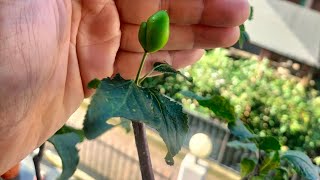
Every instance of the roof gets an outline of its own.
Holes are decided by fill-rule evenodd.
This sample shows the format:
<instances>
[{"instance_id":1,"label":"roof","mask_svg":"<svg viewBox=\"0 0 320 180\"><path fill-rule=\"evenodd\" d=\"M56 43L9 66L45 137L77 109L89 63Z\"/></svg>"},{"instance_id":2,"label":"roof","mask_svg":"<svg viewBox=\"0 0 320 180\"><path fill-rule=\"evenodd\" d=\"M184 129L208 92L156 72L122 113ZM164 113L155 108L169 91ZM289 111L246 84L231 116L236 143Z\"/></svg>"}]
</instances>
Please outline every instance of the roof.
<instances>
[{"instance_id":1,"label":"roof","mask_svg":"<svg viewBox=\"0 0 320 180\"><path fill-rule=\"evenodd\" d=\"M250 43L300 62L315 67L320 68L320 13L316 11L308 9L290 2L281 0L250 0L251 5L254 7L254 16L252 21L246 22L246 28L250 38Z\"/></svg>"}]
</instances>

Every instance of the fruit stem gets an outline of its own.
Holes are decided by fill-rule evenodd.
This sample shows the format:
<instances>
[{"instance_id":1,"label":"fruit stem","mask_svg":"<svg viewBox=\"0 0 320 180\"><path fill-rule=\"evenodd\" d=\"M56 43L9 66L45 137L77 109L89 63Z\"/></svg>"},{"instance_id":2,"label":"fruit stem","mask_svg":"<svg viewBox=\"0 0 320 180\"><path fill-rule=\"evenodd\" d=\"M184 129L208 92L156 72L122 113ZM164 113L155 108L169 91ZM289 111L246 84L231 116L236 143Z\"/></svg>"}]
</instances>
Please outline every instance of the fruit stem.
<instances>
[{"instance_id":1,"label":"fruit stem","mask_svg":"<svg viewBox=\"0 0 320 180\"><path fill-rule=\"evenodd\" d=\"M140 64L140 68L139 66L138 72L135 79L135 84L139 86L139 80L141 72L145 63L146 58L148 54L147 52L144 52L141 63Z\"/></svg>"}]
</instances>

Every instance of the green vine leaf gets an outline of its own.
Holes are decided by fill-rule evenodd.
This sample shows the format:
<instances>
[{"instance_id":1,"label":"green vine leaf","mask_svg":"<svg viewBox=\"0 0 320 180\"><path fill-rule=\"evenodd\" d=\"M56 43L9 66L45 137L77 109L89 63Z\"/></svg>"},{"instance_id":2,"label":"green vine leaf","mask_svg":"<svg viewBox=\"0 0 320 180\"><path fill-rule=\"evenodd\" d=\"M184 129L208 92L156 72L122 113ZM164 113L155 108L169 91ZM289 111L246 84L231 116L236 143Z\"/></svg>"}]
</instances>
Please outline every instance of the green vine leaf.
<instances>
[{"instance_id":1,"label":"green vine leaf","mask_svg":"<svg viewBox=\"0 0 320 180\"><path fill-rule=\"evenodd\" d=\"M231 133L237 137L241 139L245 139L254 138L257 136L250 131L249 130L243 123L241 120L238 120L232 123L228 123L228 127Z\"/></svg>"},{"instance_id":2,"label":"green vine leaf","mask_svg":"<svg viewBox=\"0 0 320 180\"><path fill-rule=\"evenodd\" d=\"M277 167L274 171L274 174L272 178L274 180L287 180L289 179L289 175L288 170L282 167L278 168Z\"/></svg>"},{"instance_id":3,"label":"green vine leaf","mask_svg":"<svg viewBox=\"0 0 320 180\"><path fill-rule=\"evenodd\" d=\"M276 150L274 151L280 150L281 146L280 143L277 138L270 136L266 136L268 137L261 137L257 138L258 140L258 145L259 149L267 151L269 151Z\"/></svg>"},{"instance_id":4,"label":"green vine leaf","mask_svg":"<svg viewBox=\"0 0 320 180\"><path fill-rule=\"evenodd\" d=\"M182 76L184 78L191 83L193 83L193 81L192 77L188 77L184 75L184 74L179 71L175 70L172 66L166 63L159 62L155 62L157 63L154 63L153 68L154 66L154 71L160 72L163 73L174 74L178 74Z\"/></svg>"},{"instance_id":5,"label":"green vine leaf","mask_svg":"<svg viewBox=\"0 0 320 180\"><path fill-rule=\"evenodd\" d=\"M59 178L59 179L63 180L68 179L73 175L77 168L79 161L78 149L76 148L76 144L82 141L82 139L79 135L78 133L72 132L66 132L68 133L64 133L56 134L49 139L48 141L53 144L57 152L61 159L63 167L62 172L62 173Z\"/></svg>"},{"instance_id":6,"label":"green vine leaf","mask_svg":"<svg viewBox=\"0 0 320 180\"><path fill-rule=\"evenodd\" d=\"M215 95L209 98L204 98L197 95L189 91L184 91L180 93L187 97L191 98L196 99L201 106L209 108L216 116L216 117L224 119L229 123L231 122L231 123L236 121L236 115L235 111L234 106L232 106L229 100L224 97L219 95Z\"/></svg>"},{"instance_id":7,"label":"green vine leaf","mask_svg":"<svg viewBox=\"0 0 320 180\"><path fill-rule=\"evenodd\" d=\"M73 132L77 134L79 136L80 140L81 143L83 141L85 137L84 132L82 129L77 129L73 127L65 125L63 127L58 130L55 134L56 135L61 134L65 134Z\"/></svg>"},{"instance_id":8,"label":"green vine leaf","mask_svg":"<svg viewBox=\"0 0 320 180\"><path fill-rule=\"evenodd\" d=\"M254 12L254 7L252 6L250 6L250 14L248 20L251 20L249 21L253 20Z\"/></svg>"},{"instance_id":9,"label":"green vine leaf","mask_svg":"<svg viewBox=\"0 0 320 180\"><path fill-rule=\"evenodd\" d=\"M298 174L306 179L311 180L318 180L319 178L318 170L317 169L310 159L305 153L298 151L289 150L282 155L281 159L284 159L291 163L293 167Z\"/></svg>"},{"instance_id":10,"label":"green vine leaf","mask_svg":"<svg viewBox=\"0 0 320 180\"><path fill-rule=\"evenodd\" d=\"M94 139L114 126L106 123L107 120L113 117L121 117L135 121L142 122L157 130L164 141L168 149L168 152L165 159L166 159L167 164L172 165L174 162L173 158L180 150L186 137L188 130L188 125L187 116L183 112L182 106L168 98L153 90L137 86L133 81L125 80L118 75L113 79L108 78L102 80L101 87L97 89L96 94L94 95L85 117L84 128L85 136L89 139Z\"/></svg>"},{"instance_id":11,"label":"green vine leaf","mask_svg":"<svg viewBox=\"0 0 320 180\"><path fill-rule=\"evenodd\" d=\"M280 156L278 152L279 151L273 151L275 152L267 153L267 154L264 159L260 167L260 168L259 172L264 175L267 175L271 169L272 170L278 168L280 165Z\"/></svg>"},{"instance_id":12,"label":"green vine leaf","mask_svg":"<svg viewBox=\"0 0 320 180\"><path fill-rule=\"evenodd\" d=\"M242 178L243 178L249 175L254 169L256 165L256 163L253 159L247 158L245 158L241 161L240 166L240 174Z\"/></svg>"},{"instance_id":13,"label":"green vine leaf","mask_svg":"<svg viewBox=\"0 0 320 180\"><path fill-rule=\"evenodd\" d=\"M157 62L155 64L154 62L153 68L154 66L154 71L160 72L163 73L168 73L177 74L179 71L176 70L171 66L167 63Z\"/></svg>"},{"instance_id":14,"label":"green vine leaf","mask_svg":"<svg viewBox=\"0 0 320 180\"><path fill-rule=\"evenodd\" d=\"M101 84L101 80L97 79L95 79L91 80L88 84L88 88L91 89L95 89L99 88Z\"/></svg>"},{"instance_id":15,"label":"green vine leaf","mask_svg":"<svg viewBox=\"0 0 320 180\"><path fill-rule=\"evenodd\" d=\"M258 150L257 146L255 145L257 144L251 143L245 143L240 141L235 140L227 143L228 146L236 149L247 149L253 152L257 152Z\"/></svg>"},{"instance_id":16,"label":"green vine leaf","mask_svg":"<svg viewBox=\"0 0 320 180\"><path fill-rule=\"evenodd\" d=\"M240 36L238 41L239 45L240 48L242 49L245 43L249 41L250 38L249 37L248 33L246 32L245 25L243 24L239 26L240 30Z\"/></svg>"},{"instance_id":17,"label":"green vine leaf","mask_svg":"<svg viewBox=\"0 0 320 180\"><path fill-rule=\"evenodd\" d=\"M125 118L121 118L121 123L120 124L122 128L125 128L123 129L127 132L125 133L128 133L132 130L131 121Z\"/></svg>"},{"instance_id":18,"label":"green vine leaf","mask_svg":"<svg viewBox=\"0 0 320 180\"><path fill-rule=\"evenodd\" d=\"M261 176L254 176L249 180L265 180L266 179L265 176L259 175Z\"/></svg>"}]
</instances>

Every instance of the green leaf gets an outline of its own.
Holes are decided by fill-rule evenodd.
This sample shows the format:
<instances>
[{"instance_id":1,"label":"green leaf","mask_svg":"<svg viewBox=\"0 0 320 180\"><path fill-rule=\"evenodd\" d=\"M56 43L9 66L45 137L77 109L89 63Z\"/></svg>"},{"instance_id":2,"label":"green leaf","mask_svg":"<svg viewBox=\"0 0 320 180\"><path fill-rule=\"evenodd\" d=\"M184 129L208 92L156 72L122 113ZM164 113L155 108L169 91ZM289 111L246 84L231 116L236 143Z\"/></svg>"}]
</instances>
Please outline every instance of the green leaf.
<instances>
[{"instance_id":1,"label":"green leaf","mask_svg":"<svg viewBox=\"0 0 320 180\"><path fill-rule=\"evenodd\" d=\"M261 176L254 176L249 180L265 180L265 176L259 175Z\"/></svg>"},{"instance_id":2,"label":"green leaf","mask_svg":"<svg viewBox=\"0 0 320 180\"><path fill-rule=\"evenodd\" d=\"M245 25L243 24L239 26L240 30L240 36L238 41L239 45L239 46L242 50L244 44L246 44L244 43L250 40L248 39L250 39L248 34L245 29Z\"/></svg>"},{"instance_id":3,"label":"green leaf","mask_svg":"<svg viewBox=\"0 0 320 180\"><path fill-rule=\"evenodd\" d=\"M254 15L254 10L253 6L250 6L250 14L248 20L252 20Z\"/></svg>"},{"instance_id":4,"label":"green leaf","mask_svg":"<svg viewBox=\"0 0 320 180\"><path fill-rule=\"evenodd\" d=\"M63 127L58 130L55 134L56 135L61 134L65 134L73 132L77 134L79 137L81 141L81 143L84 139L85 138L83 130L74 128L70 126L64 125Z\"/></svg>"},{"instance_id":5,"label":"green leaf","mask_svg":"<svg viewBox=\"0 0 320 180\"><path fill-rule=\"evenodd\" d=\"M243 123L241 120L237 120L237 121L232 123L228 123L228 127L231 133L237 137L241 139L245 139L252 138L256 137L256 135L252 133L248 129Z\"/></svg>"},{"instance_id":6,"label":"green leaf","mask_svg":"<svg viewBox=\"0 0 320 180\"><path fill-rule=\"evenodd\" d=\"M240 174L242 178L248 176L254 169L256 165L256 162L253 160L249 158L245 158L241 161L240 166Z\"/></svg>"},{"instance_id":7,"label":"green leaf","mask_svg":"<svg viewBox=\"0 0 320 180\"><path fill-rule=\"evenodd\" d=\"M121 122L120 125L125 129L126 133L129 133L132 129L131 125L131 121L125 118L121 118Z\"/></svg>"},{"instance_id":8,"label":"green leaf","mask_svg":"<svg viewBox=\"0 0 320 180\"><path fill-rule=\"evenodd\" d=\"M94 79L88 83L88 88L91 89L96 89L100 87L101 83L102 82L98 79Z\"/></svg>"},{"instance_id":9,"label":"green leaf","mask_svg":"<svg viewBox=\"0 0 320 180\"><path fill-rule=\"evenodd\" d=\"M266 136L268 137L261 137L257 138L258 140L258 145L259 149L267 151L276 150L280 150L281 146L277 138L270 136Z\"/></svg>"},{"instance_id":10,"label":"green leaf","mask_svg":"<svg viewBox=\"0 0 320 180\"><path fill-rule=\"evenodd\" d=\"M157 71L163 73L169 73L176 74L179 72L173 68L173 67L166 63L159 62L155 62L157 63L154 63L153 68L154 66L154 71Z\"/></svg>"},{"instance_id":11,"label":"green leaf","mask_svg":"<svg viewBox=\"0 0 320 180\"><path fill-rule=\"evenodd\" d=\"M274 174L272 178L274 180L289 180L289 175L288 170L282 167L278 168L276 168L274 172Z\"/></svg>"},{"instance_id":12,"label":"green leaf","mask_svg":"<svg viewBox=\"0 0 320 180\"><path fill-rule=\"evenodd\" d=\"M134 82L132 81L122 79L118 74L114 79L107 78L102 80L101 87L97 89L96 94L94 95L85 117L84 128L85 136L89 139L93 139L113 127L112 125L106 123L107 120L113 117L122 117L128 119L145 123L149 126L157 130L164 141L168 149L168 153L166 156L166 162L171 165L174 163L173 158L180 150L186 137L188 130L188 125L187 116L183 112L182 106L178 104L170 99L151 89L136 86Z\"/></svg>"},{"instance_id":13,"label":"green leaf","mask_svg":"<svg viewBox=\"0 0 320 180\"><path fill-rule=\"evenodd\" d=\"M159 62L155 62L153 68L154 66L154 71L160 72L162 73L177 74L181 75L184 78L191 83L193 83L193 81L192 77L188 77L184 75L184 74L179 71L175 70L173 67L166 63Z\"/></svg>"},{"instance_id":14,"label":"green leaf","mask_svg":"<svg viewBox=\"0 0 320 180\"><path fill-rule=\"evenodd\" d=\"M265 155L264 159L260 167L259 173L265 175L266 175L270 172L269 171L279 167L280 165L280 157L278 151L273 151L275 152L267 153L266 156Z\"/></svg>"},{"instance_id":15,"label":"green leaf","mask_svg":"<svg viewBox=\"0 0 320 180\"><path fill-rule=\"evenodd\" d=\"M319 179L319 175L317 170L315 166L310 159L305 153L298 151L289 150L283 154L281 158L286 160L291 163L293 167L298 174L306 179L311 180L317 180Z\"/></svg>"},{"instance_id":16,"label":"green leaf","mask_svg":"<svg viewBox=\"0 0 320 180\"><path fill-rule=\"evenodd\" d=\"M189 91L184 91L180 93L187 97L196 99L201 106L209 108L216 116L216 117L221 118L227 120L227 122L235 122L236 120L236 114L234 108L235 107L231 105L230 101L222 96L218 95L214 95L210 98L205 98L198 96L195 94Z\"/></svg>"},{"instance_id":17,"label":"green leaf","mask_svg":"<svg viewBox=\"0 0 320 180\"><path fill-rule=\"evenodd\" d=\"M51 137L48 141L53 144L56 150L62 161L63 168L62 173L59 178L59 179L63 180L68 179L73 175L77 168L77 166L79 162L79 158L78 151L76 147L77 143L81 142L81 139L77 133L71 132L70 133L62 134L57 134Z\"/></svg>"},{"instance_id":18,"label":"green leaf","mask_svg":"<svg viewBox=\"0 0 320 180\"><path fill-rule=\"evenodd\" d=\"M257 144L251 143L244 143L240 141L235 140L235 141L228 142L227 146L228 145L230 147L232 147L238 149L247 149L253 152L257 152L258 150L257 146L255 145Z\"/></svg>"},{"instance_id":19,"label":"green leaf","mask_svg":"<svg viewBox=\"0 0 320 180\"><path fill-rule=\"evenodd\" d=\"M276 138L272 136L268 136L266 137L259 137L257 138L258 142L258 145L259 149L267 151L276 151L280 150L281 146L279 140Z\"/></svg>"}]
</instances>

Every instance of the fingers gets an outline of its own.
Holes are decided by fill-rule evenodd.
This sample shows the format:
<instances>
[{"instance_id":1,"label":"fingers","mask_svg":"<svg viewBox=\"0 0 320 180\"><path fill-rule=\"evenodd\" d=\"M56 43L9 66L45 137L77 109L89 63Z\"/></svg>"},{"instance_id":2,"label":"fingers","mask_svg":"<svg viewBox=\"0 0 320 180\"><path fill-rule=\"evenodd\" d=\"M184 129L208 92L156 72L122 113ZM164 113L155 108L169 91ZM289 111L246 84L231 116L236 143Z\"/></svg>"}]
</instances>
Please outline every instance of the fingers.
<instances>
[{"instance_id":1,"label":"fingers","mask_svg":"<svg viewBox=\"0 0 320 180\"><path fill-rule=\"evenodd\" d=\"M155 62L166 62L171 65L176 69L184 67L194 63L202 57L204 50L198 49L192 49L194 50L174 51L162 51L148 55L145 65L142 71L142 76L148 73L152 69ZM126 79L131 79L135 78L135 76L139 67L140 63L143 53L136 53L125 51L119 51L116 59L115 68L115 74L120 73L121 76Z\"/></svg>"},{"instance_id":2,"label":"fingers","mask_svg":"<svg viewBox=\"0 0 320 180\"><path fill-rule=\"evenodd\" d=\"M227 47L231 46L236 43L239 37L239 28L237 27L224 28L220 27L215 27L196 25L186 25L182 26L176 25L171 25L170 30L170 38L167 44L164 48L164 50L184 50L198 48L207 49L219 47ZM139 30L139 26L131 24L123 24L121 30L122 30L121 49L126 51L139 52L144 52L140 45L138 39L137 35Z\"/></svg>"},{"instance_id":3,"label":"fingers","mask_svg":"<svg viewBox=\"0 0 320 180\"><path fill-rule=\"evenodd\" d=\"M116 2L121 18L123 22L135 24L139 24L143 21L146 21L147 18L158 10L163 9L168 10L172 23L179 24L199 24L211 26L224 27L230 27L237 26L241 24L246 20L249 15L249 5L247 0L147 0L149 1L141 0L117 0Z\"/></svg>"},{"instance_id":4,"label":"fingers","mask_svg":"<svg viewBox=\"0 0 320 180\"><path fill-rule=\"evenodd\" d=\"M86 98L91 93L87 87L88 82L95 78L104 78L112 75L114 62L118 49L120 45L120 39L121 35L120 30L120 23L116 7L113 1L107 0L83 0L82 3L81 16L81 20L78 29L76 44L76 48L79 64L82 81L83 86Z\"/></svg>"}]
</instances>

